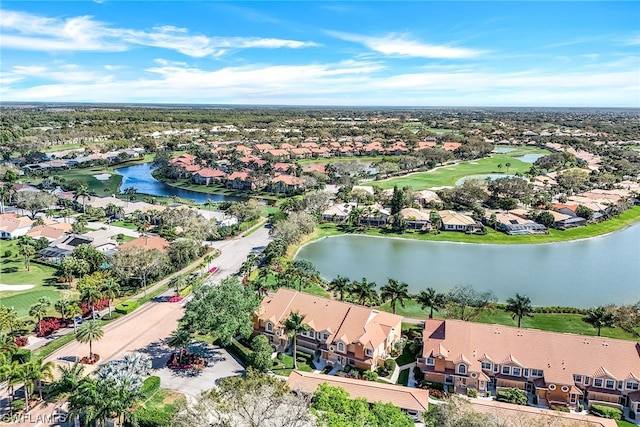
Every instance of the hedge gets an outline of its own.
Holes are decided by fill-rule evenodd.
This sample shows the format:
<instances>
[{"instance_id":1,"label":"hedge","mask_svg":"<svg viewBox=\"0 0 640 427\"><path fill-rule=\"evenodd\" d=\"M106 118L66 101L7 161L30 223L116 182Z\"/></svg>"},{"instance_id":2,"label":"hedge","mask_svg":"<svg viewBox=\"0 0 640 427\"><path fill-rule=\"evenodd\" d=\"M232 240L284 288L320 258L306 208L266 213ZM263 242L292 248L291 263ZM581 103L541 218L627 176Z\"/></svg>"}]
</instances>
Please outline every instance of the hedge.
<instances>
[{"instance_id":1,"label":"hedge","mask_svg":"<svg viewBox=\"0 0 640 427\"><path fill-rule=\"evenodd\" d=\"M139 307L139 302L136 300L131 300L122 303L116 306L115 311L122 314L128 314L132 312Z\"/></svg>"},{"instance_id":2,"label":"hedge","mask_svg":"<svg viewBox=\"0 0 640 427\"><path fill-rule=\"evenodd\" d=\"M11 357L12 362L17 362L20 364L25 364L31 361L32 352L28 349L21 348L14 352L12 356Z\"/></svg>"},{"instance_id":3,"label":"hedge","mask_svg":"<svg viewBox=\"0 0 640 427\"><path fill-rule=\"evenodd\" d=\"M245 364L248 363L249 358L252 353L251 349L246 347L234 338L232 338L230 345L226 348L231 351L239 357Z\"/></svg>"},{"instance_id":4,"label":"hedge","mask_svg":"<svg viewBox=\"0 0 640 427\"><path fill-rule=\"evenodd\" d=\"M144 381L140 392L144 398L148 398L152 396L160 388L160 384L161 380L159 376L151 376L144 380Z\"/></svg>"},{"instance_id":5,"label":"hedge","mask_svg":"<svg viewBox=\"0 0 640 427\"><path fill-rule=\"evenodd\" d=\"M183 297L189 295L192 291L192 285L189 285L187 286L179 292L179 296Z\"/></svg>"},{"instance_id":6,"label":"hedge","mask_svg":"<svg viewBox=\"0 0 640 427\"><path fill-rule=\"evenodd\" d=\"M137 422L138 427L169 427L172 425L173 411L166 411L156 408L139 408L134 412L134 416Z\"/></svg>"},{"instance_id":7,"label":"hedge","mask_svg":"<svg viewBox=\"0 0 640 427\"><path fill-rule=\"evenodd\" d=\"M622 420L622 411L619 409L595 404L591 406L590 411L591 414L599 417L617 420Z\"/></svg>"}]
</instances>

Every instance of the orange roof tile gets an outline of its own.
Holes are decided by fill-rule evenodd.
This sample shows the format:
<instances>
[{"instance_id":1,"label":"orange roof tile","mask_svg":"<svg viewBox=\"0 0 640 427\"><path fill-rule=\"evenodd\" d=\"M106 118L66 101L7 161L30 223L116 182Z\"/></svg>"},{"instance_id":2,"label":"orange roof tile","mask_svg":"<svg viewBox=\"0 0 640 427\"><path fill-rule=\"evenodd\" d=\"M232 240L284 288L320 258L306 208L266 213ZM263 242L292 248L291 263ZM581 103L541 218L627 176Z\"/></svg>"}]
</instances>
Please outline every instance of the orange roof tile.
<instances>
[{"instance_id":1,"label":"orange roof tile","mask_svg":"<svg viewBox=\"0 0 640 427\"><path fill-rule=\"evenodd\" d=\"M146 249L157 249L163 251L167 249L170 245L168 241L162 237L156 236L146 235L148 236L142 236L136 239L130 241L118 246L119 249L131 247L140 247Z\"/></svg>"}]
</instances>

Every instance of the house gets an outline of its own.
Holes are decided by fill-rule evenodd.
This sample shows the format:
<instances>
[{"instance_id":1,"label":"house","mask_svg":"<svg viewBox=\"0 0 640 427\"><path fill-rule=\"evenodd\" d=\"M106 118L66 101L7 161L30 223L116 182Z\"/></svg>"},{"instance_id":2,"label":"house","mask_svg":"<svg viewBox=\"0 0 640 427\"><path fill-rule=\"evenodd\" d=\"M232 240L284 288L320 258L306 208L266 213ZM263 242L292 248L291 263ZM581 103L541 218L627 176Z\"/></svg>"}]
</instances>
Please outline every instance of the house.
<instances>
[{"instance_id":1,"label":"house","mask_svg":"<svg viewBox=\"0 0 640 427\"><path fill-rule=\"evenodd\" d=\"M118 243L102 230L96 231L84 234L65 234L59 238L50 243L48 247L37 251L37 255L50 262L59 263L65 257L71 255L75 248L83 244L89 244L98 250L108 255L112 254Z\"/></svg>"},{"instance_id":2,"label":"house","mask_svg":"<svg viewBox=\"0 0 640 427\"><path fill-rule=\"evenodd\" d=\"M236 171L231 174L227 177L226 186L228 188L243 190L252 190L256 189L256 184L254 179L250 178L248 172L244 172Z\"/></svg>"},{"instance_id":3,"label":"house","mask_svg":"<svg viewBox=\"0 0 640 427\"><path fill-rule=\"evenodd\" d=\"M216 169L207 168L203 168L192 175L192 181L197 184L204 185L208 185L219 182L226 176L224 172L220 170Z\"/></svg>"},{"instance_id":4,"label":"house","mask_svg":"<svg viewBox=\"0 0 640 427\"><path fill-rule=\"evenodd\" d=\"M438 212L442 222L442 229L448 231L461 231L467 233L483 232L484 227L473 218L465 214L449 210L443 210Z\"/></svg>"},{"instance_id":5,"label":"house","mask_svg":"<svg viewBox=\"0 0 640 427\"><path fill-rule=\"evenodd\" d=\"M450 151L452 152L456 150L462 146L462 144L458 142L444 142L442 146L442 149L446 151Z\"/></svg>"},{"instance_id":6,"label":"house","mask_svg":"<svg viewBox=\"0 0 640 427\"><path fill-rule=\"evenodd\" d=\"M563 229L572 228L580 226L585 226L587 221L583 218L554 211L550 210L546 210L545 212L549 212L554 218L554 223L553 227L559 229Z\"/></svg>"},{"instance_id":7,"label":"house","mask_svg":"<svg viewBox=\"0 0 640 427\"><path fill-rule=\"evenodd\" d=\"M408 227L417 230L431 230L431 221L430 219L431 211L426 211L413 208L405 208L400 211L400 213L406 222Z\"/></svg>"},{"instance_id":8,"label":"house","mask_svg":"<svg viewBox=\"0 0 640 427\"><path fill-rule=\"evenodd\" d=\"M488 211L483 219L486 225L492 222L492 215L495 215L495 229L511 235L534 234L544 234L547 230L545 226L526 218L521 217L509 212L501 212L497 211L494 213Z\"/></svg>"},{"instance_id":9,"label":"house","mask_svg":"<svg viewBox=\"0 0 640 427\"><path fill-rule=\"evenodd\" d=\"M302 180L296 176L283 174L285 175L279 175L271 179L269 185L268 190L275 193L290 193L295 191L302 187Z\"/></svg>"},{"instance_id":10,"label":"house","mask_svg":"<svg viewBox=\"0 0 640 427\"><path fill-rule=\"evenodd\" d=\"M122 244L118 246L118 250L125 249L131 247L140 247L144 249L157 249L162 252L163 252L170 246L170 242L163 238L158 236L146 235Z\"/></svg>"},{"instance_id":11,"label":"house","mask_svg":"<svg viewBox=\"0 0 640 427\"><path fill-rule=\"evenodd\" d=\"M347 203L343 203L335 204L326 209L323 213L321 217L323 221L327 221L337 223L345 223L351 210L357 206L357 204L352 202Z\"/></svg>"},{"instance_id":12,"label":"house","mask_svg":"<svg viewBox=\"0 0 640 427\"><path fill-rule=\"evenodd\" d=\"M420 206L427 207L435 203L436 204L443 202L438 195L434 191L428 190L423 190L415 192L416 201Z\"/></svg>"},{"instance_id":13,"label":"house","mask_svg":"<svg viewBox=\"0 0 640 427\"><path fill-rule=\"evenodd\" d=\"M378 402L392 404L400 408L417 421L423 420L423 415L427 412L429 395L428 390L360 380L358 379L333 376L293 370L287 380L287 384L292 391L308 394L313 394L322 383L334 387L340 387L349 393L351 399L364 399L371 404Z\"/></svg>"},{"instance_id":14,"label":"house","mask_svg":"<svg viewBox=\"0 0 640 427\"><path fill-rule=\"evenodd\" d=\"M575 408L582 400L587 408L594 404L603 404L620 408L627 406L640 417L640 342L518 328L453 320L427 319L423 335L423 357L418 359L418 365L423 371L425 380L445 384L454 392L466 394L467 388L475 388L481 393L492 389L517 388L535 395L540 405L556 405Z\"/></svg>"},{"instance_id":15,"label":"house","mask_svg":"<svg viewBox=\"0 0 640 427\"><path fill-rule=\"evenodd\" d=\"M28 236L34 239L46 238L49 242L53 242L63 236L68 230L63 230L65 229L44 225L38 225L30 229L26 234ZM64 224L70 226L72 224Z\"/></svg>"},{"instance_id":16,"label":"house","mask_svg":"<svg viewBox=\"0 0 640 427\"><path fill-rule=\"evenodd\" d=\"M13 239L27 234L33 224L33 220L24 216L19 216L14 213L5 213L0 215L0 239Z\"/></svg>"},{"instance_id":17,"label":"house","mask_svg":"<svg viewBox=\"0 0 640 427\"><path fill-rule=\"evenodd\" d=\"M304 323L310 329L296 336L297 350L314 355L323 364L343 367L348 365L363 369L370 370L383 364L394 344L401 339L401 316L396 315L366 307L319 297L285 288L280 288L275 294L264 298L254 319L254 332L266 335L277 351L283 351L290 346L289 339L284 329L284 322L292 312L297 312L304 317Z\"/></svg>"}]
</instances>

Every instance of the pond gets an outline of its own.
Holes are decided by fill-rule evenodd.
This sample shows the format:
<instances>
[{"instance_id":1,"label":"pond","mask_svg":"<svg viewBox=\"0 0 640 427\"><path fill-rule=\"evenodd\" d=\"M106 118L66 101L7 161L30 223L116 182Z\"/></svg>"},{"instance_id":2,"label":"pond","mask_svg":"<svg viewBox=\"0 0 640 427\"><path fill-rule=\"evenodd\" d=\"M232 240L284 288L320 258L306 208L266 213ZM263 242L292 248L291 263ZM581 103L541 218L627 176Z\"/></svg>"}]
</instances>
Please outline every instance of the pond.
<instances>
[{"instance_id":1,"label":"pond","mask_svg":"<svg viewBox=\"0 0 640 427\"><path fill-rule=\"evenodd\" d=\"M640 223L626 229L596 238L550 244L500 245L470 244L348 235L325 238L311 243L301 248L295 258L311 261L318 269L325 280L331 280L339 275L360 281L363 277L378 284L378 288L392 278L408 284L411 292L416 293L430 286L443 293L459 285L470 285L479 291L492 290L501 302L517 293L528 295L535 306L570 306L584 308L612 303L636 303L640 298Z\"/></svg>"},{"instance_id":2,"label":"pond","mask_svg":"<svg viewBox=\"0 0 640 427\"><path fill-rule=\"evenodd\" d=\"M246 198L205 193L183 189L171 186L157 180L150 174L153 169L152 163L144 163L136 165L115 169L119 174L123 176L120 192L124 192L124 189L131 187L136 188L137 192L150 195L171 197L176 196L182 198L194 200L197 203L204 203L210 200L215 202L224 201L243 201L247 200Z\"/></svg>"},{"instance_id":3,"label":"pond","mask_svg":"<svg viewBox=\"0 0 640 427\"><path fill-rule=\"evenodd\" d=\"M469 175L459 179L455 183L455 185L458 186L462 185L465 181L474 179L483 181L487 179L494 180L500 178L514 177L516 175L502 174L478 174L474 175Z\"/></svg>"},{"instance_id":4,"label":"pond","mask_svg":"<svg viewBox=\"0 0 640 427\"><path fill-rule=\"evenodd\" d=\"M497 153L502 154L511 152L516 150L518 149L506 146L496 146L492 151L493 153Z\"/></svg>"},{"instance_id":5,"label":"pond","mask_svg":"<svg viewBox=\"0 0 640 427\"><path fill-rule=\"evenodd\" d=\"M514 158L523 162L532 164L537 160L547 155L548 154L536 153L530 153L522 156L516 157L514 157Z\"/></svg>"}]
</instances>

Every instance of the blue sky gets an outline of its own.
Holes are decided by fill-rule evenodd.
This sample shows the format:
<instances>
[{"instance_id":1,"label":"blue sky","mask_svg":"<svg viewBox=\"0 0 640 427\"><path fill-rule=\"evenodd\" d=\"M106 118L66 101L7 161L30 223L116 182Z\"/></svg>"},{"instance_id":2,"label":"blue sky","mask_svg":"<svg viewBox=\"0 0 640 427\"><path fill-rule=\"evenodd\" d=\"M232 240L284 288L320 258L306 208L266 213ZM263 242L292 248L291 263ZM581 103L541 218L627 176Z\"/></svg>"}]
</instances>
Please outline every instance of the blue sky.
<instances>
[{"instance_id":1,"label":"blue sky","mask_svg":"<svg viewBox=\"0 0 640 427\"><path fill-rule=\"evenodd\" d=\"M0 97L1 101L136 102L235 104L382 106L529 106L640 107L640 2L515 1L483 2L288 1L284 2L134 1L4 1L0 5Z\"/></svg>"}]
</instances>

